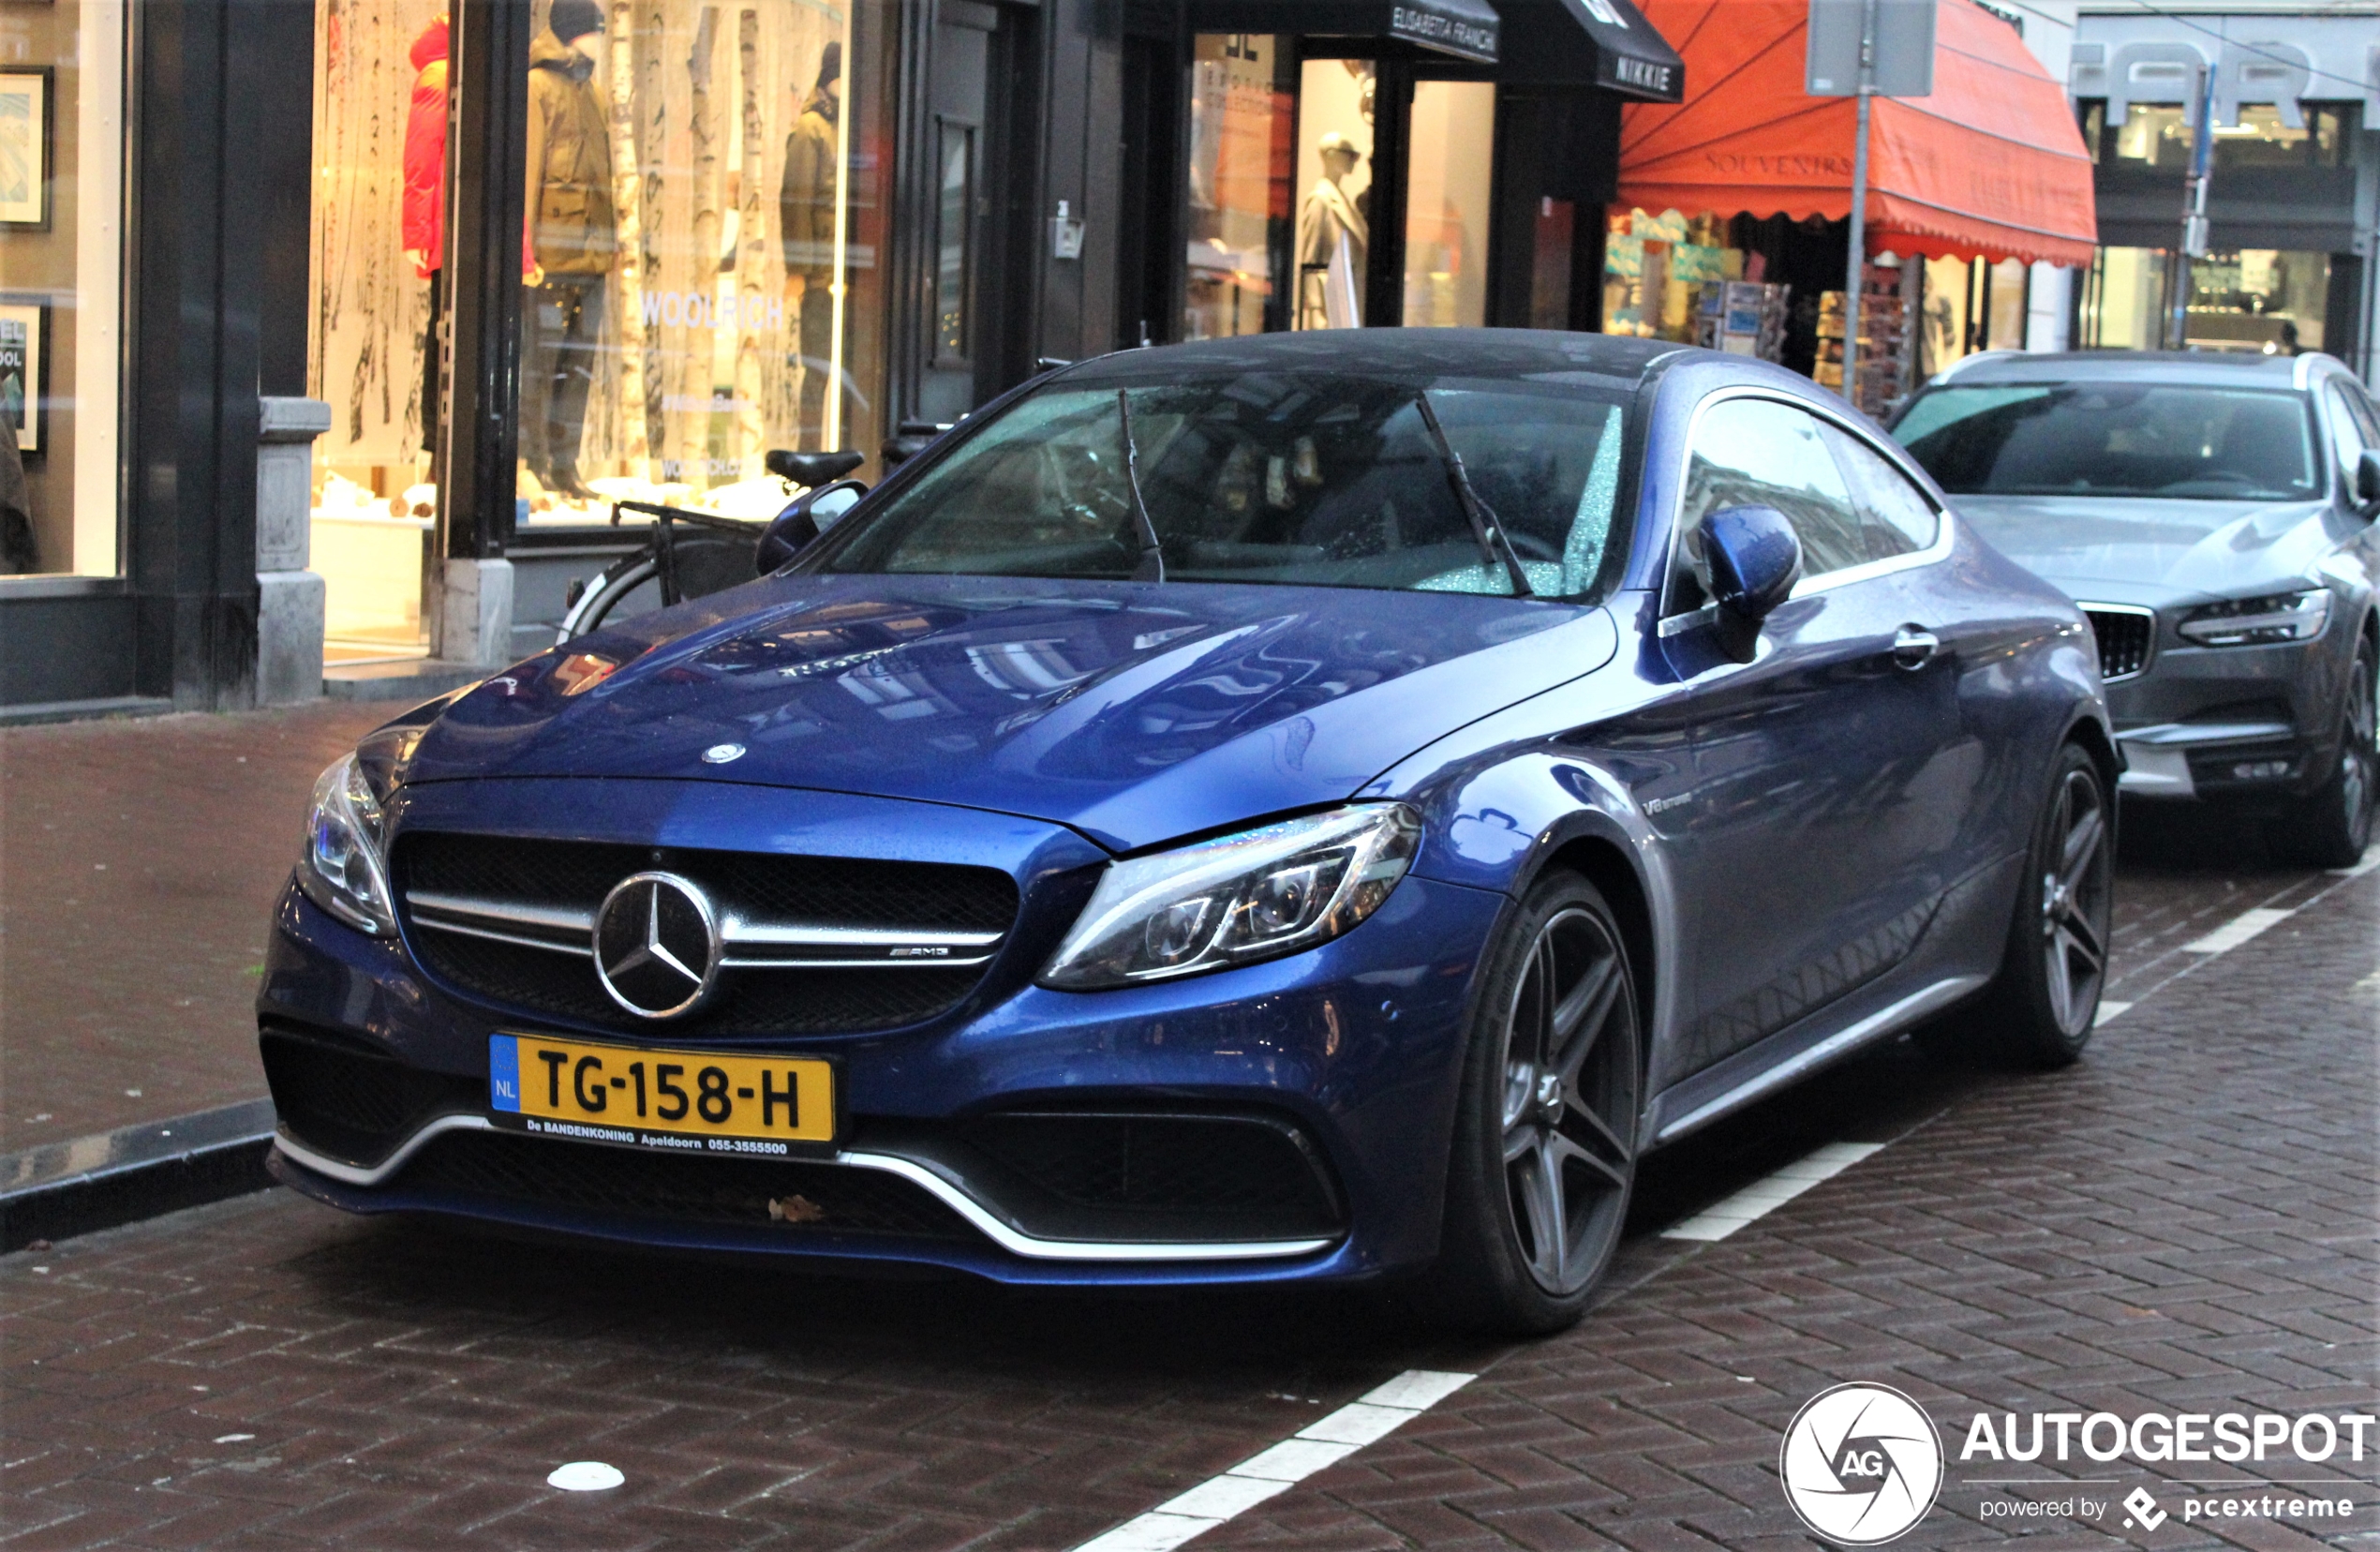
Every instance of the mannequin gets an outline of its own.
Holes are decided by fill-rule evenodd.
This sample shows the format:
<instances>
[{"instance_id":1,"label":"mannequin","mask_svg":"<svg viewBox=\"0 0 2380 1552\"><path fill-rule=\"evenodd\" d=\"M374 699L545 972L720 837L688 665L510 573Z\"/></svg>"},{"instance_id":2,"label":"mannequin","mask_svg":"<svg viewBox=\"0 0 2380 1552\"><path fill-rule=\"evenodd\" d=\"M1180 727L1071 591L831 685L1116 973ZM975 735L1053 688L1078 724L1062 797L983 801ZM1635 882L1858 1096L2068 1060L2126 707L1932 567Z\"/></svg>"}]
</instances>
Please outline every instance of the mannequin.
<instances>
[{"instance_id":1,"label":"mannequin","mask_svg":"<svg viewBox=\"0 0 2380 1552\"><path fill-rule=\"evenodd\" d=\"M605 282L617 251L608 111L592 80L604 22L596 0L554 0L548 27L531 39L528 104L528 203L533 256L519 424L522 462L543 486L580 500L600 500L581 480L577 467L587 403L603 327Z\"/></svg>"},{"instance_id":2,"label":"mannequin","mask_svg":"<svg viewBox=\"0 0 2380 1552\"><path fill-rule=\"evenodd\" d=\"M1361 156L1349 137L1333 130L1321 137L1317 149L1324 171L1300 210L1296 241L1299 278L1297 328L1303 329L1357 326L1361 322L1359 300L1363 293L1369 227L1365 215L1342 187ZM1331 273L1344 253L1345 277Z\"/></svg>"},{"instance_id":3,"label":"mannequin","mask_svg":"<svg viewBox=\"0 0 2380 1552\"><path fill-rule=\"evenodd\" d=\"M838 173L837 141L840 94L841 43L830 40L824 49L818 76L788 137L780 201L781 227L789 292L798 291L799 362L802 367L798 445L823 447L824 406L833 351L832 294Z\"/></svg>"},{"instance_id":4,"label":"mannequin","mask_svg":"<svg viewBox=\"0 0 2380 1552\"><path fill-rule=\"evenodd\" d=\"M436 452L439 411L439 343L444 302L439 272L442 264L446 134L448 118L449 15L441 10L414 40L409 57L417 70L406 127L403 157L402 243L418 278L428 282L430 311L423 350L422 419L424 450Z\"/></svg>"}]
</instances>

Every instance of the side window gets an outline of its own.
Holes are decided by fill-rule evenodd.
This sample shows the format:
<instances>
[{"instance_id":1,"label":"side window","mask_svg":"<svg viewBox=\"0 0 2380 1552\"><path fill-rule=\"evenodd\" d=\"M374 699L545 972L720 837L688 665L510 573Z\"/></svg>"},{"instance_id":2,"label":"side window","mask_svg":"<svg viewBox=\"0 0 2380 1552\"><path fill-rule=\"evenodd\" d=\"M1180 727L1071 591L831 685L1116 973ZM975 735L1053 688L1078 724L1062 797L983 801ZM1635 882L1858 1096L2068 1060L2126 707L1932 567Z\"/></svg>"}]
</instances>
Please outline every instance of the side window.
<instances>
[{"instance_id":1,"label":"side window","mask_svg":"<svg viewBox=\"0 0 2380 1552\"><path fill-rule=\"evenodd\" d=\"M1867 560L1884 560L1925 549L1936 541L1940 519L1931 503L1892 463L1856 436L1827 424L1822 430L1840 467L1860 515Z\"/></svg>"},{"instance_id":2,"label":"side window","mask_svg":"<svg viewBox=\"0 0 2380 1552\"><path fill-rule=\"evenodd\" d=\"M1769 506L1783 512L1793 525L1803 547L1805 576L1813 577L1865 562L1868 558L1849 488L1822 437L1818 419L1776 400L1727 399L1703 412L1693 433L1680 518L1687 575L1675 578L1672 612L1690 610L1708 601L1707 569L1701 553L1698 524L1710 513L1739 506Z\"/></svg>"},{"instance_id":3,"label":"side window","mask_svg":"<svg viewBox=\"0 0 2380 1552\"><path fill-rule=\"evenodd\" d=\"M2329 384L2328 408L2340 479L2351 495L2357 468L2361 453L2366 447L2380 446L2380 438L2374 435L2369 408L2358 402L2358 395L2345 383L2335 381Z\"/></svg>"}]
</instances>

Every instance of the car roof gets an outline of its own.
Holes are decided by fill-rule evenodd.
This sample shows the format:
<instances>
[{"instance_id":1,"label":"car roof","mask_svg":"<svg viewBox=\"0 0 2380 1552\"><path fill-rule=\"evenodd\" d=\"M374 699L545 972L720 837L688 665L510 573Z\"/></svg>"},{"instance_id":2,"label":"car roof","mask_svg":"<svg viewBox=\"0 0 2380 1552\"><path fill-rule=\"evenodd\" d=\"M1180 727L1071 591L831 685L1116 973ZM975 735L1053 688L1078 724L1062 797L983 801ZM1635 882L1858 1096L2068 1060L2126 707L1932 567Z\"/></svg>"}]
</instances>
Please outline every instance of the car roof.
<instances>
[{"instance_id":1,"label":"car roof","mask_svg":"<svg viewBox=\"0 0 2380 1552\"><path fill-rule=\"evenodd\" d=\"M1407 327L1273 333L1120 351L1082 362L1057 374L1061 381L1084 384L1176 379L1184 371L1212 370L1418 373L1484 378L1590 373L1634 384L1663 359L1689 352L1669 341L1543 330Z\"/></svg>"},{"instance_id":2,"label":"car roof","mask_svg":"<svg viewBox=\"0 0 2380 1552\"><path fill-rule=\"evenodd\" d=\"M2313 353L2295 357L2241 351L2157 351L2105 350L2061 352L1992 351L1964 358L1935 377L1929 386L2094 381L2179 384L2284 390L2303 389L2320 368L2339 366L2329 357Z\"/></svg>"}]
</instances>

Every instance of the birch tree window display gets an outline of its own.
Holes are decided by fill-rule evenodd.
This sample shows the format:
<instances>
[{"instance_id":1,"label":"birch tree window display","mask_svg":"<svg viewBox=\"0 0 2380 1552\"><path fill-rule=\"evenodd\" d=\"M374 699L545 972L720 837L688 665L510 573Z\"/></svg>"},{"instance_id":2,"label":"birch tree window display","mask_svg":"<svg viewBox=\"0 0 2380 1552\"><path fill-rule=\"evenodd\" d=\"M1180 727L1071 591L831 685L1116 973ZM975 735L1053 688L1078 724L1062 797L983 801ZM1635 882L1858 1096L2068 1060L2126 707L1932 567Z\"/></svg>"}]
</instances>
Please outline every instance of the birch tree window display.
<instances>
[{"instance_id":1,"label":"birch tree window display","mask_svg":"<svg viewBox=\"0 0 2380 1552\"><path fill-rule=\"evenodd\" d=\"M843 287L848 257L850 134L842 109L852 23L848 10L806 0L781 0L738 7L670 0L622 0L606 7L601 36L577 39L609 130L610 226L600 328L595 332L573 469L522 467L531 525L608 520L610 501L632 499L765 518L781 507L788 487L762 467L769 448L839 445L851 410ZM577 26L570 0L554 0L543 38L556 10Z\"/></svg>"}]
</instances>

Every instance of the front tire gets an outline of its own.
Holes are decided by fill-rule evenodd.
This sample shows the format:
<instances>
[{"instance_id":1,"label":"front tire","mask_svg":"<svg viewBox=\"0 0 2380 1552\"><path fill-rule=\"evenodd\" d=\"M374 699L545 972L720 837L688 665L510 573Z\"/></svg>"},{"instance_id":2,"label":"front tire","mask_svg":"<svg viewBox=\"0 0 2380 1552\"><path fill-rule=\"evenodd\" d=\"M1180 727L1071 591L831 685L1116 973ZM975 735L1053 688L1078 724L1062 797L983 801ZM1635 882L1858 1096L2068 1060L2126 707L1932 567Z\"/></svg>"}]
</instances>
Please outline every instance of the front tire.
<instances>
[{"instance_id":1,"label":"front tire","mask_svg":"<svg viewBox=\"0 0 2380 1552\"><path fill-rule=\"evenodd\" d=\"M2380 667L2370 637L2360 638L2343 699L2338 764L2329 780L2287 818L2274 823L2268 831L2268 843L2282 859L2325 868L2350 867L2358 861L2371 841L2375 793L2380 791L2380 731L2375 730L2375 701L2380 695Z\"/></svg>"},{"instance_id":2,"label":"front tire","mask_svg":"<svg viewBox=\"0 0 2380 1552\"><path fill-rule=\"evenodd\" d=\"M1513 1336L1542 1336L1567 1328L1582 1317L1619 1243L1634 1174L1642 1083L1639 996L1616 918L1594 886L1567 873L1543 880L1530 893L1493 951L1466 1054L1449 1175L1441 1257L1433 1277L1435 1305L1457 1322Z\"/></svg>"},{"instance_id":3,"label":"front tire","mask_svg":"<svg viewBox=\"0 0 2380 1552\"><path fill-rule=\"evenodd\" d=\"M2001 968L1982 1011L1992 1045L2019 1065L2053 1069L2075 1062L2089 1041L2105 978L2112 918L2113 810L2104 774L2087 752L2071 742L2061 747L2032 839Z\"/></svg>"}]
</instances>

